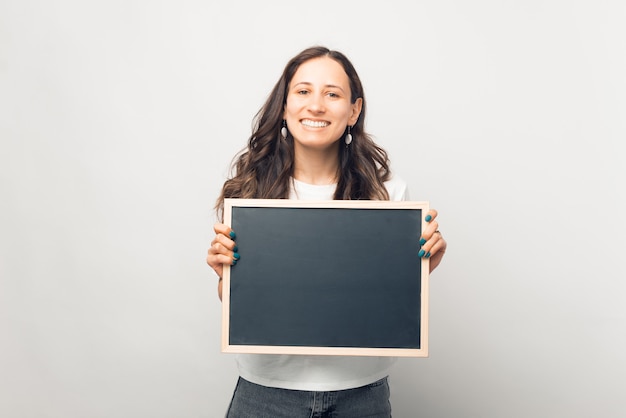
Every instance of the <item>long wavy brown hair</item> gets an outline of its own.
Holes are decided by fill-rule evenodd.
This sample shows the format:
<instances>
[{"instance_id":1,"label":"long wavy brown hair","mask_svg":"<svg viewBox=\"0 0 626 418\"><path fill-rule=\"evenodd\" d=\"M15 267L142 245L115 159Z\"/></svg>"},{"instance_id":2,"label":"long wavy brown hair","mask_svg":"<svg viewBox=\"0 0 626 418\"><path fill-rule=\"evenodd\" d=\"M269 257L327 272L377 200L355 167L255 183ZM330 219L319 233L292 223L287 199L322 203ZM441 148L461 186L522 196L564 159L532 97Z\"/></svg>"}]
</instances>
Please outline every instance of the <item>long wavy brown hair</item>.
<instances>
[{"instance_id":1,"label":"long wavy brown hair","mask_svg":"<svg viewBox=\"0 0 626 418\"><path fill-rule=\"evenodd\" d=\"M360 115L355 125L351 127L352 143L348 146L338 146L339 152L338 182L333 199L338 200L389 200L389 195L383 183L390 178L389 161L386 151L374 143L373 139L364 130L366 105L363 88L359 77L354 67L344 54L321 46L316 46L304 50L288 62L281 76L262 107L254 118L253 131L245 148L235 156L231 169L231 178L225 182L216 204L219 219L223 219L223 210L224 198L247 198L288 199L290 192L294 167L294 148L293 137L289 133L285 141L280 133L289 85L300 65L309 60L321 57L330 57L342 65L349 79L351 94L351 102L354 104L358 98L362 98L362 107Z\"/></svg>"}]
</instances>

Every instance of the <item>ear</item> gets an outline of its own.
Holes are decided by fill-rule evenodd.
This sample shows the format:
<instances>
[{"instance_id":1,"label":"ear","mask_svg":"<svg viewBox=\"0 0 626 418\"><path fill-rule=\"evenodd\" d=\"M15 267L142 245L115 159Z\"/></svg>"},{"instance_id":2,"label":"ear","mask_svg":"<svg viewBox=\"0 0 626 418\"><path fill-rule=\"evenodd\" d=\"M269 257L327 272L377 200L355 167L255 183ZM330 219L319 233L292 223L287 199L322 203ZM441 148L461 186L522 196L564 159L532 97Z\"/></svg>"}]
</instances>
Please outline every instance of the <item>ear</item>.
<instances>
[{"instance_id":1,"label":"ear","mask_svg":"<svg viewBox=\"0 0 626 418\"><path fill-rule=\"evenodd\" d=\"M352 113L349 120L349 125L355 125L360 115L362 108L363 101L360 97L356 99L355 103L352 104Z\"/></svg>"}]
</instances>

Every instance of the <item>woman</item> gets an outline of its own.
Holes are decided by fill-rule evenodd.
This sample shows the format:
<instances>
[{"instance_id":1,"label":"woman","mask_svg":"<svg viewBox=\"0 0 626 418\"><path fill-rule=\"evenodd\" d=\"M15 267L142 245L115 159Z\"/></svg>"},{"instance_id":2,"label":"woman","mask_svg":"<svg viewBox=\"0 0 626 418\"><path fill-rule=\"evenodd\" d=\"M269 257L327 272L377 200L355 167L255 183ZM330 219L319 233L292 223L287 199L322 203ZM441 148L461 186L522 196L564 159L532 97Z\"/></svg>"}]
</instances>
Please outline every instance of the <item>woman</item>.
<instances>
[{"instance_id":1,"label":"woman","mask_svg":"<svg viewBox=\"0 0 626 418\"><path fill-rule=\"evenodd\" d=\"M226 181L217 203L218 215L223 217L223 198L276 198L325 200L342 199L407 200L407 186L401 179L391 176L387 153L375 144L364 130L366 104L360 79L350 61L342 53L322 47L307 48L288 62L281 77L256 117L256 123L246 149L235 159L235 176ZM250 355L237 356L240 376L227 416L232 418L251 417L291 418L316 416L351 417L391 417L387 379L393 359L386 357L355 357L268 355ZM218 293L221 300L223 264L235 265L240 259L235 232L221 222L213 226L216 235L208 251L207 262L219 276ZM431 210L426 218L429 222L421 237L422 248L416 257L429 257L431 272L439 265L447 245L438 230L437 211Z\"/></svg>"}]
</instances>

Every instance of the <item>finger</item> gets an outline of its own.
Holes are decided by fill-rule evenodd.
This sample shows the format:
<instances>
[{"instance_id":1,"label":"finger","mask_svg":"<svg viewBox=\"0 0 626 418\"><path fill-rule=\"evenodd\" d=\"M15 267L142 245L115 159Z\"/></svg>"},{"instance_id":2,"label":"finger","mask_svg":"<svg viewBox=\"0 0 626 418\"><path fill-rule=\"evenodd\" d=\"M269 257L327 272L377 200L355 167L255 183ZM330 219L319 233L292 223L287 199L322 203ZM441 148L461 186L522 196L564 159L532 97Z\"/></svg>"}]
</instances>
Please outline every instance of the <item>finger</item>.
<instances>
[{"instance_id":1,"label":"finger","mask_svg":"<svg viewBox=\"0 0 626 418\"><path fill-rule=\"evenodd\" d=\"M207 264L215 270L222 267L224 265L236 265L237 259L226 255L220 254L216 254L207 256Z\"/></svg>"},{"instance_id":2,"label":"finger","mask_svg":"<svg viewBox=\"0 0 626 418\"><path fill-rule=\"evenodd\" d=\"M237 261L232 259L232 258L222 254L209 254L206 260L208 265L213 269L220 279L223 277L223 266L226 264L235 265Z\"/></svg>"},{"instance_id":3,"label":"finger","mask_svg":"<svg viewBox=\"0 0 626 418\"><path fill-rule=\"evenodd\" d=\"M441 248L437 248L435 253L429 257L429 264L430 272L431 272L438 267L438 266L441 262L444 256L446 251L447 245L446 241L442 239L438 245Z\"/></svg>"},{"instance_id":4,"label":"finger","mask_svg":"<svg viewBox=\"0 0 626 418\"><path fill-rule=\"evenodd\" d=\"M426 222L430 222L436 218L438 214L438 212L434 209L430 209L427 214L426 213L425 220Z\"/></svg>"},{"instance_id":5,"label":"finger","mask_svg":"<svg viewBox=\"0 0 626 418\"><path fill-rule=\"evenodd\" d=\"M237 251L236 246L237 248L235 241L220 233L215 236L215 237L211 244L213 247L215 244L219 244L225 248L231 251L235 252Z\"/></svg>"},{"instance_id":6,"label":"finger","mask_svg":"<svg viewBox=\"0 0 626 418\"><path fill-rule=\"evenodd\" d=\"M427 258L434 254L441 247L437 245L441 241L445 242L442 237L441 233L437 230L431 232L429 231L425 233L420 242L422 245L420 250L418 254L420 258L421 257L425 257Z\"/></svg>"},{"instance_id":7,"label":"finger","mask_svg":"<svg viewBox=\"0 0 626 418\"><path fill-rule=\"evenodd\" d=\"M216 234L221 234L225 236L229 237L234 240L236 236L235 232L228 226L222 223L216 223L214 226L214 230Z\"/></svg>"},{"instance_id":8,"label":"finger","mask_svg":"<svg viewBox=\"0 0 626 418\"><path fill-rule=\"evenodd\" d=\"M432 238L436 231L438 231L439 225L437 221L434 220L427 224L426 228L424 228L421 238L420 242L423 246L424 243Z\"/></svg>"},{"instance_id":9,"label":"finger","mask_svg":"<svg viewBox=\"0 0 626 418\"><path fill-rule=\"evenodd\" d=\"M207 262L211 261L214 264L220 263L221 264L231 264L233 260L237 261L240 257L237 246L234 246L232 250L220 242L216 239L209 249L208 251ZM222 260L220 261L213 261L215 260ZM223 239L228 239L224 237Z\"/></svg>"},{"instance_id":10,"label":"finger","mask_svg":"<svg viewBox=\"0 0 626 418\"><path fill-rule=\"evenodd\" d=\"M442 237L440 233L436 233L434 237L421 249L425 251L424 257L427 258L432 257L439 253L443 249L445 249L446 245L446 241Z\"/></svg>"},{"instance_id":11,"label":"finger","mask_svg":"<svg viewBox=\"0 0 626 418\"><path fill-rule=\"evenodd\" d=\"M223 264L218 262L218 257L214 255L209 254L206 259L207 264L211 267L220 279L221 280L223 276Z\"/></svg>"}]
</instances>

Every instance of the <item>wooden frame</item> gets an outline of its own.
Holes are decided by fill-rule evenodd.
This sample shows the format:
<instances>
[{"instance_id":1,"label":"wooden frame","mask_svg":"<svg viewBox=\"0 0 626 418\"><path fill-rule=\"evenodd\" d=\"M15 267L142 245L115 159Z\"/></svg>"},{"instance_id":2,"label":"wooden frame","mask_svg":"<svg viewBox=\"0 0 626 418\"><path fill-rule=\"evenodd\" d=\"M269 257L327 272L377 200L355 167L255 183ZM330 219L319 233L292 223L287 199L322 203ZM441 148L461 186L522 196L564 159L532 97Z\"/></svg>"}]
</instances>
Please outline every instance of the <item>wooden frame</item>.
<instances>
[{"instance_id":1,"label":"wooden frame","mask_svg":"<svg viewBox=\"0 0 626 418\"><path fill-rule=\"evenodd\" d=\"M420 235L426 226L425 217L428 211L428 202L390 201L306 201L279 199L224 199L224 223L235 231L241 259L235 267L224 265L222 304L222 351L227 353L292 354L371 356L428 357L428 322L429 260L418 257ZM338 248L330 256L323 254L329 232L345 228L354 228L355 236L347 238L349 244ZM354 256L365 261L361 267L351 267L350 254L337 261L337 254L354 245L366 248L380 248L386 259L376 259L381 252L377 250L369 257L360 252ZM327 312L329 306L341 313L326 321L323 329L316 331L317 319L297 317L302 314L316 316ZM394 220L407 218L420 231L407 231L407 226ZM386 223L376 227L378 232L369 233L370 226L380 224L367 217L382 217ZM296 274L283 272L283 264L291 264L292 268L305 267ZM309 343L309 330L323 340L321 344ZM330 298L318 306L317 299L305 299L313 294ZM278 241L287 245L278 256L273 250ZM307 216L323 216L323 225L316 225ZM345 304L357 307L346 316L341 310ZM351 336L354 328L354 336L349 342L341 341L346 329ZM353 269L361 273L355 280L345 280L346 274L351 277ZM333 324L344 320L353 319L342 328ZM403 242L401 249L388 251L397 242ZM266 330L257 336L248 338L247 332L253 334L262 329ZM344 270L343 276L333 277L335 270ZM308 247L304 256L294 249ZM299 225L308 225L309 232L300 231ZM393 328L401 323L396 335L387 329ZM371 339L384 338L369 345L371 334L377 335ZM282 313L276 305L289 304ZM394 237L385 237L389 230L396 231ZM327 342L326 338L334 338L340 342ZM340 288L349 281L353 287ZM374 303L362 306L360 300ZM353 232L347 229L340 238ZM313 275L310 281L300 276ZM300 297L305 298L303 304L297 303ZM399 320L392 316L401 311ZM304 342L290 340L302 337ZM250 237L256 234L256 244ZM367 342L361 345L361 335ZM371 320L377 325L370 329ZM400 343L386 343L397 339ZM291 238L290 233L301 235ZM296 240L291 246L288 240ZM310 268L314 259L315 268ZM330 266L341 266L333 270Z\"/></svg>"}]
</instances>

